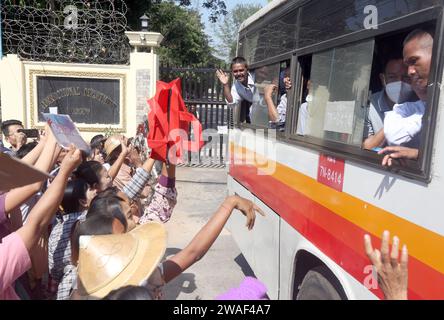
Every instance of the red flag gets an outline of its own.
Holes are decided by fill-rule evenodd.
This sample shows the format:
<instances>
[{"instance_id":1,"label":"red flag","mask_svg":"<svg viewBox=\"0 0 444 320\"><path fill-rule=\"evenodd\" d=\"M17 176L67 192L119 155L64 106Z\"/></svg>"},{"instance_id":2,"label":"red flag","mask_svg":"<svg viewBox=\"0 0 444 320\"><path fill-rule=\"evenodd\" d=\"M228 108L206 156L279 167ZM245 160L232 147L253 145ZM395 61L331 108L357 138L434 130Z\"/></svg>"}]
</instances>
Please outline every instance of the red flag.
<instances>
[{"instance_id":1,"label":"red flag","mask_svg":"<svg viewBox=\"0 0 444 320\"><path fill-rule=\"evenodd\" d=\"M200 123L193 114L189 113L182 98L181 91L181 84L180 77L169 83L157 81L156 88L156 94L153 99L147 100L151 108L148 117L149 128L148 139L148 144L152 151L152 158L163 161L167 160L171 163L176 164L182 161L184 151L198 152L204 144L202 137L202 128ZM192 126L195 139L194 141L189 141L188 136L190 122Z\"/></svg>"}]
</instances>

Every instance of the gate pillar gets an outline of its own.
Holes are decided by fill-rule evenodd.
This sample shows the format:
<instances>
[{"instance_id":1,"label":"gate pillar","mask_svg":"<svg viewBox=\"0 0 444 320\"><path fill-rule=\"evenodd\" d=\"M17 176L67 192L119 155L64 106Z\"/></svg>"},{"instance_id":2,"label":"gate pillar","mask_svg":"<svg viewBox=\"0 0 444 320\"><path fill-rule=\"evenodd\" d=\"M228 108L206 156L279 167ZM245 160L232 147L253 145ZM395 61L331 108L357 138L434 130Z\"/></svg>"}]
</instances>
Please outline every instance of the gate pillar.
<instances>
[{"instance_id":1,"label":"gate pillar","mask_svg":"<svg viewBox=\"0 0 444 320\"><path fill-rule=\"evenodd\" d=\"M159 47L164 37L160 33L150 32L124 32L129 39L132 50L130 57L129 93L129 118L134 120L136 127L146 119L148 111L148 107L147 100L155 95L156 87L156 82L159 78L159 59L155 49Z\"/></svg>"}]
</instances>

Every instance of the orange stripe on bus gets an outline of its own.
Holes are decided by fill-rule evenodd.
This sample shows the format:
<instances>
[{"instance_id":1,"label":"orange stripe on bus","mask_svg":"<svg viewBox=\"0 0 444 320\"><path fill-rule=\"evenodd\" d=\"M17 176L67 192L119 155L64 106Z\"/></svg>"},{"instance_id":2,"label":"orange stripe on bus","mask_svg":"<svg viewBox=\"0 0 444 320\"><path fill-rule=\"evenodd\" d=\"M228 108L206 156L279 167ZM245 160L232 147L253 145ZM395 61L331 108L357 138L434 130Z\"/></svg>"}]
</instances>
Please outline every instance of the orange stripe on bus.
<instances>
[{"instance_id":1,"label":"orange stripe on bus","mask_svg":"<svg viewBox=\"0 0 444 320\"><path fill-rule=\"evenodd\" d=\"M395 234L400 238L402 242L408 244L409 255L439 271L441 274L444 273L444 259L441 259L442 253L442 248L444 248L444 237L408 221L394 215L389 212L367 203L348 194L340 192L319 183L314 179L300 173L284 165L267 159L247 149L235 146L231 143L230 150L238 162L246 156L250 157L255 157L257 161L251 161L246 163L253 163L258 171L267 166L276 167L275 171L271 176L278 181L324 207L328 209L333 213L360 227L361 229L377 238L379 238L384 230L390 230L391 234ZM345 179L347 179L347 172L345 172ZM261 166L257 165L258 162L262 164ZM262 194L257 197L262 198Z\"/></svg>"},{"instance_id":2,"label":"orange stripe on bus","mask_svg":"<svg viewBox=\"0 0 444 320\"><path fill-rule=\"evenodd\" d=\"M230 167L230 175L248 188L251 192L257 196L273 210L279 213L281 217L340 266L362 284L369 275L370 262L364 253L363 236L366 231L298 192L289 187L271 176L260 176L255 174L256 168L251 165ZM435 270L412 257L409 262L410 274L409 299L421 298L436 299L444 299L444 291L440 289L444 286L444 276ZM380 245L380 239L372 236L375 247ZM378 290L371 290L381 298L383 294ZM428 281L423 281L424 277L428 277Z\"/></svg>"}]
</instances>

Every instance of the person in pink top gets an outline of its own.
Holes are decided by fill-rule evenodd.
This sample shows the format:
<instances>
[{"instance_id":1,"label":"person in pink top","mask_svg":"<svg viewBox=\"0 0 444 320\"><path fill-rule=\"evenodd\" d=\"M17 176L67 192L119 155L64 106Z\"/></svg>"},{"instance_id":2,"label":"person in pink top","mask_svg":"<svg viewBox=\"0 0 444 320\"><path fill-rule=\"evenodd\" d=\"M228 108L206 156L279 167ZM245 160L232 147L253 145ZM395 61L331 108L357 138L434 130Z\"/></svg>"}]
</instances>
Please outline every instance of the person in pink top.
<instances>
[{"instance_id":1,"label":"person in pink top","mask_svg":"<svg viewBox=\"0 0 444 320\"><path fill-rule=\"evenodd\" d=\"M29 253L36 244L42 233L48 226L56 211L63 197L66 184L73 170L80 164L82 159L80 150L76 149L72 146L62 163L58 174L47 190L31 211L26 224L14 232L3 238L0 244L0 300L10 299L15 300L19 299L13 287L15 281L31 267L31 262ZM0 209L4 211L4 197L0 197L0 204L2 207ZM0 216L5 216L4 212L0 211Z\"/></svg>"}]
</instances>

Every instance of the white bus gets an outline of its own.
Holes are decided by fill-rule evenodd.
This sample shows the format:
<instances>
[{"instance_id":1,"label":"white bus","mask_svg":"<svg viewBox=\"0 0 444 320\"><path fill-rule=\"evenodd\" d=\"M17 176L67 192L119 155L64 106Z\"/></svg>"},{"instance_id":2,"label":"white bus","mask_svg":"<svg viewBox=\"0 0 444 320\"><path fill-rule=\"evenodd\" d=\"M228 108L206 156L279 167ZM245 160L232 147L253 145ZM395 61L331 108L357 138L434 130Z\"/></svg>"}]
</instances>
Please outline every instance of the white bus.
<instances>
[{"instance_id":1,"label":"white bus","mask_svg":"<svg viewBox=\"0 0 444 320\"><path fill-rule=\"evenodd\" d=\"M444 198L444 153L443 98L440 92L443 74L443 0L280 0L272 2L243 23L238 34L238 55L246 58L256 83L257 97L251 106L249 123L234 119L234 127L229 134L230 161L228 183L229 194L238 194L255 202L266 212L267 217L257 217L255 229L245 234L243 217L233 214L228 227L258 279L266 284L270 299L374 299L384 297L372 276L371 265L364 252L363 235L371 235L374 246L379 247L383 230L388 230L409 247L409 281L408 294L410 299L444 299L444 213L442 202ZM435 34L426 109L423 119L418 160L411 160L388 168L381 165L382 156L372 150L363 150L364 128L368 115L370 95L383 90L378 75L383 67L381 61L394 53L402 54L404 37L416 28L433 28ZM262 92L267 85L280 82L282 71L290 67L293 87L289 93L285 124L277 130L269 130L269 119ZM311 83L306 125L309 129L301 135L299 110L306 99L308 79Z\"/></svg>"}]
</instances>

